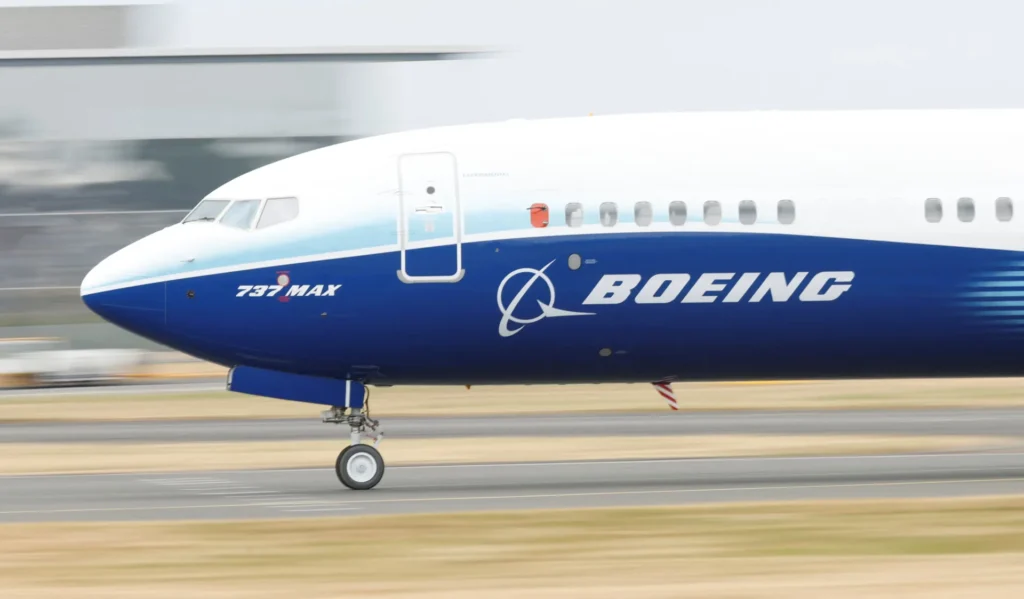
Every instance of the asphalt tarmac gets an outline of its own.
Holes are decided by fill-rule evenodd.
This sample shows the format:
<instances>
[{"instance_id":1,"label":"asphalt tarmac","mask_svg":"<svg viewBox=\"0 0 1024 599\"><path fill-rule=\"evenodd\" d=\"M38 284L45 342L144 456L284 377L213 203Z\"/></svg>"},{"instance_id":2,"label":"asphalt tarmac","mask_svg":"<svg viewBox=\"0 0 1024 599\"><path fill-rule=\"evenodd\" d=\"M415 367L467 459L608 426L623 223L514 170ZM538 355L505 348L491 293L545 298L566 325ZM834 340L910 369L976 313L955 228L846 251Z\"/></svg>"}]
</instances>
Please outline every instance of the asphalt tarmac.
<instances>
[{"instance_id":1,"label":"asphalt tarmac","mask_svg":"<svg viewBox=\"0 0 1024 599\"><path fill-rule=\"evenodd\" d=\"M17 389L0 389L0 402L6 399L19 399L35 397L48 398L65 396L90 396L145 395L165 393L175 394L199 393L224 391L226 386L223 377L219 378L206 378L189 382L172 379L155 382L143 382L127 381L112 385L102 384L82 386L78 385Z\"/></svg>"},{"instance_id":2,"label":"asphalt tarmac","mask_svg":"<svg viewBox=\"0 0 1024 599\"><path fill-rule=\"evenodd\" d=\"M461 417L381 418L382 430L390 438L415 438L521 436L617 436L737 434L861 434L950 435L1024 437L1024 408L979 408L975 409L898 409L870 410L673 412ZM0 424L0 443L117 442L170 442L281 441L311 439L347 439L347 427L321 423L315 416L307 419L221 420L166 420L111 422L41 422Z\"/></svg>"},{"instance_id":3,"label":"asphalt tarmac","mask_svg":"<svg viewBox=\"0 0 1024 599\"><path fill-rule=\"evenodd\" d=\"M389 467L377 489L359 493L342 488L331 468L76 475L0 476L0 522L201 519L206 520L471 511L505 509L568 508L815 499L960 496L1024 494L1024 453L948 453L927 455L647 460ZM414 438L488 436L611 436L656 435L733 434L878 434L1024 437L1024 408L966 409L673 412L616 414L398 418L381 419L388 438ZM0 423L0 451L5 443L286 441L305 439L338 439L340 450L347 437L347 428L324 424L315 418L303 419Z\"/></svg>"},{"instance_id":4,"label":"asphalt tarmac","mask_svg":"<svg viewBox=\"0 0 1024 599\"><path fill-rule=\"evenodd\" d=\"M1024 453L981 453L881 456L693 459L389 467L379 487L359 493L342 488L331 469L251 470L246 471L16 476L0 476L0 522L76 521L215 520L453 512L514 509L668 505L809 499L941 497L1024 494Z\"/></svg>"}]
</instances>

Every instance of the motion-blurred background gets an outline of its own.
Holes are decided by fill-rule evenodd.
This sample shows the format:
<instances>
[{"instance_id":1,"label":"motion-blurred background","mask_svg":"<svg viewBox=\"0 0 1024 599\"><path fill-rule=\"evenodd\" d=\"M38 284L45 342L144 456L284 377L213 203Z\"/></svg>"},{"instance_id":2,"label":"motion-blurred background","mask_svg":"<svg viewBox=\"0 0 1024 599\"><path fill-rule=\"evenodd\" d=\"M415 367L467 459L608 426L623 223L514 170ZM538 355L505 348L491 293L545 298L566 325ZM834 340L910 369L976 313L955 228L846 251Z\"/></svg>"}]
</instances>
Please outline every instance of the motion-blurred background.
<instances>
[{"instance_id":1,"label":"motion-blurred background","mask_svg":"<svg viewBox=\"0 0 1024 599\"><path fill-rule=\"evenodd\" d=\"M0 358L61 346L77 350L124 349L152 352L162 348L97 321L79 301L78 285L89 268L111 252L178 219L210 190L247 170L302 151L348 139L401 129L497 119L572 116L594 113L683 110L976 107L1024 106L1024 86L1014 67L1024 48L1018 29L1024 6L1010 1L878 0L844 3L809 0L689 0L493 1L469 0L0 0L0 335ZM466 51L444 60L417 60L416 52ZM388 54L379 61L355 60L369 47ZM225 51L249 57L226 61L215 55ZM0 373L22 370L23 366L0 365ZM297 50L308 54L304 60L284 55Z\"/></svg>"},{"instance_id":2,"label":"motion-blurred background","mask_svg":"<svg viewBox=\"0 0 1024 599\"><path fill-rule=\"evenodd\" d=\"M323 145L390 131L479 121L653 111L773 109L1024 107L1021 0L76 0L0 0L0 388L158 379L152 385L0 391L0 597L441 597L457 599L675 597L857 598L1024 597L1024 419L1019 380L797 381L675 385L680 411L670 411L650 385L398 387L374 389L374 415L383 419L388 474L370 496L346 492L330 468L348 433L317 420L318 406L224 391L224 372L97 321L79 299L79 285L86 272L108 254L179 219L215 187L261 165Z\"/></svg>"}]
</instances>

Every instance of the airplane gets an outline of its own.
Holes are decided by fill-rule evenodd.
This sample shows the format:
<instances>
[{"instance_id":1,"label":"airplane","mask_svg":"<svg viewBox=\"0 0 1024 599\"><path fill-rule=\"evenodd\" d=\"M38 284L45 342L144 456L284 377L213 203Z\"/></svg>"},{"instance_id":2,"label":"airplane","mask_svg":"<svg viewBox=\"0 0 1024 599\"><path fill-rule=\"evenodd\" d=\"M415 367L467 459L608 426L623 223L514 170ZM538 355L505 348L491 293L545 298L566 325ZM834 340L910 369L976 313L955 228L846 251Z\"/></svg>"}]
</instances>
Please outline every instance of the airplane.
<instances>
[{"instance_id":1,"label":"airplane","mask_svg":"<svg viewBox=\"0 0 1024 599\"><path fill-rule=\"evenodd\" d=\"M114 325L190 355L230 368L226 387L234 392L324 405L323 422L348 425L352 435L334 464L339 481L352 490L373 489L383 477L379 422L369 416L368 393L374 386L437 385L645 383L671 395L671 382L901 377L1015 376L1024 373L1019 354L1024 337L1024 217L1014 211L1024 198L1024 110L763 111L587 116L447 126L372 136L306 152L248 172L209 193L180 222L133 243L100 262L81 282L83 302Z\"/></svg>"}]
</instances>

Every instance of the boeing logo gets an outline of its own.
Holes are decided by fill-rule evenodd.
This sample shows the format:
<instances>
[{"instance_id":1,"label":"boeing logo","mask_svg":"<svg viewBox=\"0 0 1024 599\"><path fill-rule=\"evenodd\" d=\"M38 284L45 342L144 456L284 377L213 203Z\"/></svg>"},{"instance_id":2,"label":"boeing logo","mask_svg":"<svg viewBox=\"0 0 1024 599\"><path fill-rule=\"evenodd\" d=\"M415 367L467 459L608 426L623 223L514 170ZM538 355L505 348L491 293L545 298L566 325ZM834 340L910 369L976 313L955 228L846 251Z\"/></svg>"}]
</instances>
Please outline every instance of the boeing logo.
<instances>
[{"instance_id":1,"label":"boeing logo","mask_svg":"<svg viewBox=\"0 0 1024 599\"><path fill-rule=\"evenodd\" d=\"M851 271L826 271L817 273L808 281L809 272L798 272L789 277L784 272L771 272L763 277L761 272L731 273L703 273L689 286L692 276L688 273L656 274L650 277L635 296L634 302L640 304L664 304L674 302L682 295L681 303L734 303L745 302L756 303L768 298L773 302L788 302L795 294L800 302L833 302L851 288L855 273ZM603 275L582 304L586 305L601 304L621 304L630 298L643 279L639 274ZM687 292L682 294L689 284Z\"/></svg>"},{"instance_id":2,"label":"boeing logo","mask_svg":"<svg viewBox=\"0 0 1024 599\"><path fill-rule=\"evenodd\" d=\"M498 329L501 337L510 337L523 329L525 325L535 323L545 318L551 318L590 315L595 313L574 312L560 309L554 307L556 294L554 286L550 278L543 272L555 262L553 260L540 269L523 268L510 272L500 283L497 292L497 303L502 316ZM538 280L542 278L548 289L549 298L547 303L537 300L540 310L539 314L531 318L522 318L515 316L515 312L524 296ZM506 307L503 301L503 295L505 287L512 279L521 275L531 275ZM509 328L509 322L521 325L513 330Z\"/></svg>"},{"instance_id":3,"label":"boeing logo","mask_svg":"<svg viewBox=\"0 0 1024 599\"><path fill-rule=\"evenodd\" d=\"M851 271L825 271L812 274L808 272L797 272L788 277L785 272L703 273L694 279L688 272L651 275L641 287L644 277L638 274L604 274L583 301L584 305L621 305L631 298L635 304L702 303L758 303L766 300L777 303L788 302L795 297L800 302L831 302L836 300L851 288L855 273ZM548 317L595 315L591 312L576 312L555 308L555 287L544 271L553 264L554 260L539 270L528 268L518 269L508 274L498 287L497 302L502 315L498 333L503 337L511 337L526 326ZM541 313L531 318L521 318L515 314L521 300L539 278L547 285L549 298L547 303L537 299ZM508 305L503 302L504 287L514 278L521 275L531 275ZM514 329L509 329L509 322L521 325Z\"/></svg>"}]
</instances>

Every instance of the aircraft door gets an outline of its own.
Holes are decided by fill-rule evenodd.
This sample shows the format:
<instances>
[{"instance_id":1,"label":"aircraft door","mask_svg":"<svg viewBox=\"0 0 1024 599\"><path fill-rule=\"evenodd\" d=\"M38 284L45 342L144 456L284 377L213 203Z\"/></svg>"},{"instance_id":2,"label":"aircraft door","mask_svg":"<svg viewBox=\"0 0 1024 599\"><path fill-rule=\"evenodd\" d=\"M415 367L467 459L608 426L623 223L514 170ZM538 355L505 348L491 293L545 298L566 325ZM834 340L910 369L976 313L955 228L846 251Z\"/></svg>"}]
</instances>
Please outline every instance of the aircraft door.
<instances>
[{"instance_id":1,"label":"aircraft door","mask_svg":"<svg viewBox=\"0 0 1024 599\"><path fill-rule=\"evenodd\" d=\"M461 259L462 222L459 196L457 162L453 154L446 152L410 154L399 156L398 165L400 191L398 232L401 252L399 278L406 283L437 282L458 282L464 274Z\"/></svg>"}]
</instances>

